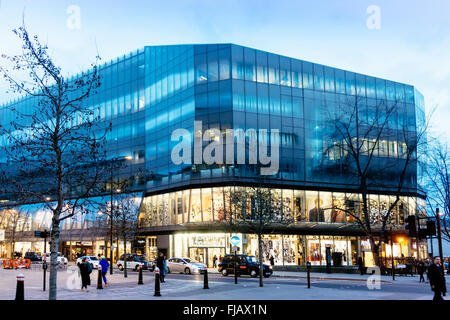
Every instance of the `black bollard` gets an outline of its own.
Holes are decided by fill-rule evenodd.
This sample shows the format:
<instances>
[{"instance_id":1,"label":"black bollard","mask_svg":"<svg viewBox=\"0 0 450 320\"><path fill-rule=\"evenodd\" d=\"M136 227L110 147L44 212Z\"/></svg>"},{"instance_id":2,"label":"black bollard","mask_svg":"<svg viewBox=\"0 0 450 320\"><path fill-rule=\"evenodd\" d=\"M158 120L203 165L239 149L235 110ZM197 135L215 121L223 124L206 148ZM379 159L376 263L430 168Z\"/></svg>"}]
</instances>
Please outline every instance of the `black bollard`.
<instances>
[{"instance_id":1,"label":"black bollard","mask_svg":"<svg viewBox=\"0 0 450 320\"><path fill-rule=\"evenodd\" d=\"M307 288L310 288L310 275L311 263L309 262L307 262L307 268L306 266L307 270Z\"/></svg>"},{"instance_id":2,"label":"black bollard","mask_svg":"<svg viewBox=\"0 0 450 320\"><path fill-rule=\"evenodd\" d=\"M16 295L15 300L19 301L23 301L24 299L24 276L23 274L19 274L17 277Z\"/></svg>"},{"instance_id":3,"label":"black bollard","mask_svg":"<svg viewBox=\"0 0 450 320\"><path fill-rule=\"evenodd\" d=\"M204 274L204 284L203 289L209 289L208 282L208 274L207 269L205 269Z\"/></svg>"},{"instance_id":4,"label":"black bollard","mask_svg":"<svg viewBox=\"0 0 450 320\"><path fill-rule=\"evenodd\" d=\"M98 266L98 276L97 289L103 289L102 280L102 273L101 266Z\"/></svg>"},{"instance_id":5,"label":"black bollard","mask_svg":"<svg viewBox=\"0 0 450 320\"><path fill-rule=\"evenodd\" d=\"M160 272L159 268L156 267L154 272L155 280L155 289L154 296L161 296L160 291Z\"/></svg>"},{"instance_id":6,"label":"black bollard","mask_svg":"<svg viewBox=\"0 0 450 320\"><path fill-rule=\"evenodd\" d=\"M143 281L143 276L142 265L140 265L139 268L138 284L138 285L142 285L144 284Z\"/></svg>"}]
</instances>

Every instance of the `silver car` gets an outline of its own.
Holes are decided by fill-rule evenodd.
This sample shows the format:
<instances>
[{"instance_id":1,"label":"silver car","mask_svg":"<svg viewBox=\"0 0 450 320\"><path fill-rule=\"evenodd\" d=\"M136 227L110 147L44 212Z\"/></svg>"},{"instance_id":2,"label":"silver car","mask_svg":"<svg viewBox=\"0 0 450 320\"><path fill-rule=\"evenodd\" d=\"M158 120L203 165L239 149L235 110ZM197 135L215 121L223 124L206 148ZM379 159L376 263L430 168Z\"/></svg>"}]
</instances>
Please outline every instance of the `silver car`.
<instances>
[{"instance_id":1,"label":"silver car","mask_svg":"<svg viewBox=\"0 0 450 320\"><path fill-rule=\"evenodd\" d=\"M205 270L207 270L207 265L202 263L197 262L189 258L171 258L167 260L168 273L178 273L193 274L197 274L204 273Z\"/></svg>"}]
</instances>

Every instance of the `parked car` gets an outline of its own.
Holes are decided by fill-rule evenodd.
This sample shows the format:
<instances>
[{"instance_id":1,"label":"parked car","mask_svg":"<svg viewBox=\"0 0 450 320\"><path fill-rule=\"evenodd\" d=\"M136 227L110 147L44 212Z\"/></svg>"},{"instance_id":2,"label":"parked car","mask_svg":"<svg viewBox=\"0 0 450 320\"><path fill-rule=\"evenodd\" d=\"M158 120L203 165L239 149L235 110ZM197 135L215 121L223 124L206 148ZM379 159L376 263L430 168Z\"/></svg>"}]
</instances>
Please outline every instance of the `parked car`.
<instances>
[{"instance_id":1,"label":"parked car","mask_svg":"<svg viewBox=\"0 0 450 320\"><path fill-rule=\"evenodd\" d=\"M200 274L207 270L207 265L202 263L200 263L189 258L171 258L167 260L168 273L186 273L184 274L198 273Z\"/></svg>"},{"instance_id":2,"label":"parked car","mask_svg":"<svg viewBox=\"0 0 450 320\"><path fill-rule=\"evenodd\" d=\"M32 262L40 262L42 261L42 257L37 254L38 253L31 251L29 251L25 253L24 259L28 259Z\"/></svg>"},{"instance_id":3,"label":"parked car","mask_svg":"<svg viewBox=\"0 0 450 320\"><path fill-rule=\"evenodd\" d=\"M100 262L97 256L81 256L83 257L79 257L76 261L77 265L84 259L82 258L86 258L87 262L89 262L91 265L93 269L97 269L99 265L99 261Z\"/></svg>"},{"instance_id":4,"label":"parked car","mask_svg":"<svg viewBox=\"0 0 450 320\"><path fill-rule=\"evenodd\" d=\"M147 261L146 257L144 256L138 255L134 253L127 253L127 269L132 269L137 271L139 265L142 265L142 269L145 270L154 271L154 263L152 262ZM120 271L123 271L125 267L124 258L124 254L122 254L120 258L117 262L117 266Z\"/></svg>"},{"instance_id":5,"label":"parked car","mask_svg":"<svg viewBox=\"0 0 450 320\"><path fill-rule=\"evenodd\" d=\"M57 260L58 264L62 264L67 265L68 261L69 260L65 257L63 255L61 252L58 252ZM44 256L46 261L49 264L51 260L51 253L49 252L47 252L43 257L44 260Z\"/></svg>"},{"instance_id":6,"label":"parked car","mask_svg":"<svg viewBox=\"0 0 450 320\"><path fill-rule=\"evenodd\" d=\"M259 264L255 256L251 256L239 254L240 255L236 255L237 265L237 275L250 275L251 277L255 277L259 275ZM234 274L234 255L229 254L224 256L221 262L218 266L218 270L223 276L227 276L229 274ZM271 276L273 273L272 267L268 265L263 264L263 276L267 278Z\"/></svg>"}]
</instances>

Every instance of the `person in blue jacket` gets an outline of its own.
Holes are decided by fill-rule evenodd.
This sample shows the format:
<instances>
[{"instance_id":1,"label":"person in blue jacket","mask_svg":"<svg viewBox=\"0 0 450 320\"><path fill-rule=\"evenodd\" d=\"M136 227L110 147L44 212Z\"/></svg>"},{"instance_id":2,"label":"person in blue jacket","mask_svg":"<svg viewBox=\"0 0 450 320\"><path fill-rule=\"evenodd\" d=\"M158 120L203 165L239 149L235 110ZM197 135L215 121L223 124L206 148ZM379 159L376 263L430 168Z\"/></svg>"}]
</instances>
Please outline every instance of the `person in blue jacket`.
<instances>
[{"instance_id":1,"label":"person in blue jacket","mask_svg":"<svg viewBox=\"0 0 450 320\"><path fill-rule=\"evenodd\" d=\"M108 267L110 266L109 262L107 261L105 256L102 256L100 261L99 264L101 265L102 277L104 282L104 286L106 287L108 286L107 283L106 275L108 271Z\"/></svg>"}]
</instances>

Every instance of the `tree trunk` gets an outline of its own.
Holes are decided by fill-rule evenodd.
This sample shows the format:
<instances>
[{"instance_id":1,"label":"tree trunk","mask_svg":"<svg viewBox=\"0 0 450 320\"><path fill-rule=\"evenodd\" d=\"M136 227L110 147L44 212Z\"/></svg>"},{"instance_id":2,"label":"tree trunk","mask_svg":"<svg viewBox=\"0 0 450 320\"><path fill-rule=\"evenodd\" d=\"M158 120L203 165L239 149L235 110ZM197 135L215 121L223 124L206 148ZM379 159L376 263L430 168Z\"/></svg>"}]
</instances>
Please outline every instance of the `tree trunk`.
<instances>
[{"instance_id":1,"label":"tree trunk","mask_svg":"<svg viewBox=\"0 0 450 320\"><path fill-rule=\"evenodd\" d=\"M59 223L57 219L53 219L52 223L51 236L50 252L51 252L50 274L49 281L49 300L57 300L57 268L58 264L57 261L57 257L59 245L60 232L59 227Z\"/></svg>"},{"instance_id":2,"label":"tree trunk","mask_svg":"<svg viewBox=\"0 0 450 320\"><path fill-rule=\"evenodd\" d=\"M260 268L259 273L259 286L262 287L263 287L263 260L262 243L262 239L261 232L258 232L258 243L259 261Z\"/></svg>"},{"instance_id":3,"label":"tree trunk","mask_svg":"<svg viewBox=\"0 0 450 320\"><path fill-rule=\"evenodd\" d=\"M376 266L381 268L382 264L381 263L380 254L379 249L380 251L380 245L376 243L372 236L370 238L371 250L373 255L374 261Z\"/></svg>"},{"instance_id":4,"label":"tree trunk","mask_svg":"<svg viewBox=\"0 0 450 320\"><path fill-rule=\"evenodd\" d=\"M124 277L127 277L127 258L126 253L127 255L126 244L126 238L124 235Z\"/></svg>"}]
</instances>

